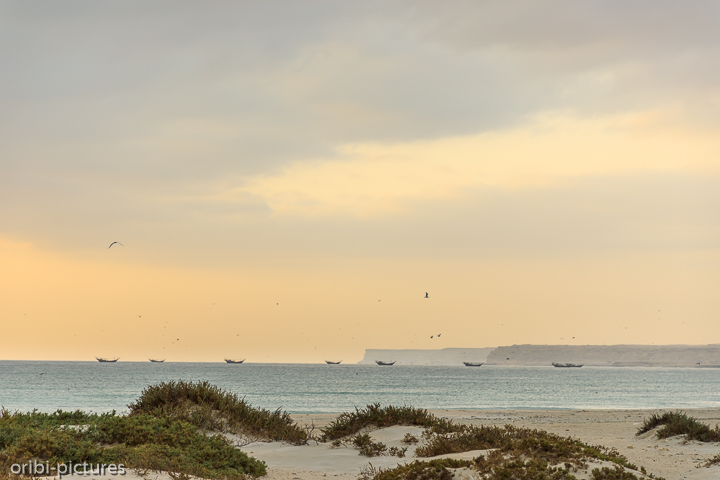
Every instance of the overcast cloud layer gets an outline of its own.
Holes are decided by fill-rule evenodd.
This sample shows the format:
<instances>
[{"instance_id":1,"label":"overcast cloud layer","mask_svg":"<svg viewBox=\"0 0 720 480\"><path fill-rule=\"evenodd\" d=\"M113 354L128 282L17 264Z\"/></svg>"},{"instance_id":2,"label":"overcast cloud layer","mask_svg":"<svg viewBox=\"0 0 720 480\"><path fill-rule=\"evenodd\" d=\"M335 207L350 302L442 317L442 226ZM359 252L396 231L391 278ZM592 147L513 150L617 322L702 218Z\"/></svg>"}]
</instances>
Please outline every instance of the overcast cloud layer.
<instances>
[{"instance_id":1,"label":"overcast cloud layer","mask_svg":"<svg viewBox=\"0 0 720 480\"><path fill-rule=\"evenodd\" d=\"M344 146L369 142L388 145L505 131L534 124L541 115L568 115L576 119L661 112L661 127L716 132L720 124L720 8L716 2L470 2L300 2L33 2L7 1L0 3L0 221L3 234L18 240L85 248L109 236L155 228L154 242L163 243L172 235L207 228L207 237L230 234L233 241L259 229L325 232L377 228L374 220L334 211L332 218L284 224L262 192L242 189L255 179L282 175L285 168L307 162L349 161ZM651 198L662 197L660 184L684 198L664 222L693 221L705 226L707 201L715 198L717 182L705 168L703 181L636 171L618 186L612 176L589 180L566 180L565 187L532 201L533 192L499 192L480 186L459 199L427 199L443 221L465 224L468 209L478 213L494 231L492 217L517 225L539 204L547 203L543 219L563 225L559 231L574 229L562 207L590 182L611 210L637 210ZM423 199L411 198L405 204L402 222L418 223L428 219ZM604 236L589 235L588 247Z\"/></svg>"}]
</instances>

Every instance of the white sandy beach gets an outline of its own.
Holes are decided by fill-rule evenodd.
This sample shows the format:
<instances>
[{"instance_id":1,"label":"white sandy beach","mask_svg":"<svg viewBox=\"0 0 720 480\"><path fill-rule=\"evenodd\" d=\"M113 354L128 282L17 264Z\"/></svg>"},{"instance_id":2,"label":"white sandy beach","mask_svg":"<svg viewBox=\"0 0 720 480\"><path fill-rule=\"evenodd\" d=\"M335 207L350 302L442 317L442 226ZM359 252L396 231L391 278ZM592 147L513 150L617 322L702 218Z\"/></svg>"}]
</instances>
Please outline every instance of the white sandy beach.
<instances>
[{"instance_id":1,"label":"white sandy beach","mask_svg":"<svg viewBox=\"0 0 720 480\"><path fill-rule=\"evenodd\" d=\"M589 444L614 447L632 463L646 468L649 473L671 480L720 480L720 466L696 468L699 464L720 453L720 443L683 442L681 437L659 440L650 432L638 437L635 433L645 417L665 410L432 410L435 415L463 423L493 425L510 424L543 430L565 436L571 436ZM314 444L298 447L276 442L266 443L255 443L241 447L244 451L266 462L268 466L268 480L306 480L330 477L354 479L369 462L376 467L389 467L414 460L411 446L405 459L389 456L369 458L358 455L357 450L350 448L331 448L326 444ZM418 435L422 430L417 427L391 427L370 432L372 437L391 446L405 446L400 442L406 431ZM699 420L712 426L720 422L720 409L697 409L685 411ZM322 427L334 419L336 414L293 415L299 423L312 423L317 427ZM450 455L456 458L473 458L482 452L476 451ZM460 477L473 478L465 472ZM575 474L579 478L588 478L581 474Z\"/></svg>"}]
</instances>

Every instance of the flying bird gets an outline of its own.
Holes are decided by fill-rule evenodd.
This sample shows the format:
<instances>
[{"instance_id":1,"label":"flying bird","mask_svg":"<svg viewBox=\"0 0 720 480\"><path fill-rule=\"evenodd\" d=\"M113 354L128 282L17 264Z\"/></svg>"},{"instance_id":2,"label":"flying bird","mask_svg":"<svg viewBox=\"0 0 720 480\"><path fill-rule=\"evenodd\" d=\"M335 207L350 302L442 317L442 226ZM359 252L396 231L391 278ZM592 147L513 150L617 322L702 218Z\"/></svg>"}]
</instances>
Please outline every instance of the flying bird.
<instances>
[{"instance_id":1,"label":"flying bird","mask_svg":"<svg viewBox=\"0 0 720 480\"><path fill-rule=\"evenodd\" d=\"M431 339L435 337L433 336L430 337Z\"/></svg>"},{"instance_id":2,"label":"flying bird","mask_svg":"<svg viewBox=\"0 0 720 480\"><path fill-rule=\"evenodd\" d=\"M442 334L437 334L438 339L441 335Z\"/></svg>"},{"instance_id":3,"label":"flying bird","mask_svg":"<svg viewBox=\"0 0 720 480\"><path fill-rule=\"evenodd\" d=\"M115 244L117 244L121 246L125 246L121 243L116 241L110 244L108 248L110 248Z\"/></svg>"}]
</instances>

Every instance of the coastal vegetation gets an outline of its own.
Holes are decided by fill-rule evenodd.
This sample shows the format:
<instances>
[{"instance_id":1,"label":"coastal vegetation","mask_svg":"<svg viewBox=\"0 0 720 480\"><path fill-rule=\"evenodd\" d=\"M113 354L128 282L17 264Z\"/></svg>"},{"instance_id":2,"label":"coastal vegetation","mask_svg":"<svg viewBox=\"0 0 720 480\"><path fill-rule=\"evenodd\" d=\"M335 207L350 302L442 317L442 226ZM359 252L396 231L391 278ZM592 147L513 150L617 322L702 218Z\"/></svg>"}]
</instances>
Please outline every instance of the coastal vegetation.
<instances>
[{"instance_id":1,"label":"coastal vegetation","mask_svg":"<svg viewBox=\"0 0 720 480\"><path fill-rule=\"evenodd\" d=\"M324 442L337 439L354 434L364 429L372 427L379 428L384 428L397 425L432 427L440 428L444 425L450 426L451 422L434 416L425 409L408 406L391 406L382 407L378 402L362 408L356 408L354 412L343 412L332 422L326 427L321 430L320 440Z\"/></svg>"},{"instance_id":2,"label":"coastal vegetation","mask_svg":"<svg viewBox=\"0 0 720 480\"><path fill-rule=\"evenodd\" d=\"M358 449L360 455L370 457L386 455L401 457L404 457L408 448L388 447L385 443L373 441L369 434L365 433L366 434L359 434L349 439L349 443ZM333 445L337 445L340 440L333 441Z\"/></svg>"},{"instance_id":3,"label":"coastal vegetation","mask_svg":"<svg viewBox=\"0 0 720 480\"><path fill-rule=\"evenodd\" d=\"M242 479L248 475L261 476L266 473L265 464L241 451L229 438L217 433L231 433L258 440L277 440L297 444L304 444L309 436L308 431L298 426L287 413L279 410L273 412L253 407L236 395L206 382L190 382L179 381L161 383L147 387L136 401L129 405L129 415L87 413L83 411L46 413L37 412L23 413L0 410L0 471L9 472L12 465L35 461L49 465L66 464L124 464L127 468L142 471L164 471L183 479L189 475L204 478Z\"/></svg>"},{"instance_id":4,"label":"coastal vegetation","mask_svg":"<svg viewBox=\"0 0 720 480\"><path fill-rule=\"evenodd\" d=\"M449 469L469 467L474 463L468 460L447 459L436 459L429 461L415 461L390 469L377 469L371 466L362 471L360 476L360 480L449 480L453 477L453 473Z\"/></svg>"},{"instance_id":5,"label":"coastal vegetation","mask_svg":"<svg viewBox=\"0 0 720 480\"><path fill-rule=\"evenodd\" d=\"M700 465L703 467L710 467L714 465L720 465L720 455L719 453L702 464Z\"/></svg>"},{"instance_id":6,"label":"coastal vegetation","mask_svg":"<svg viewBox=\"0 0 720 480\"><path fill-rule=\"evenodd\" d=\"M266 470L264 463L247 455L235 447L223 436L210 436L202 434L196 426L182 420L156 417L146 414L123 416L114 413L100 414L86 413L82 411L46 413L33 412L27 413L12 412L2 409L0 413L0 472L10 472L12 464L28 464L31 460L50 465L87 463L92 465L103 464L124 464L128 469L166 471L174 475L190 475L205 478L242 479L247 474L255 476L265 475Z\"/></svg>"},{"instance_id":7,"label":"coastal vegetation","mask_svg":"<svg viewBox=\"0 0 720 480\"><path fill-rule=\"evenodd\" d=\"M564 437L540 430L511 426L483 426L459 424L436 416L425 410L412 407L381 406L377 403L341 414L322 431L321 440L334 439L332 445L352 444L359 449L361 455L371 456L388 455L387 448L383 443L373 442L368 432L372 428L385 428L398 425L411 425L424 427L423 444L415 449L415 456L423 458L479 450L486 451L472 460L444 459L417 460L391 469L367 469L362 476L365 480L446 480L453 477L451 469L466 468L476 472L482 479L519 479L574 480L576 471L589 469L589 462L607 462L614 465L595 468L590 472L593 480L638 480L645 477L645 469L632 464L616 450L600 446L591 446L570 437ZM416 438L408 434L402 441L407 444L418 442Z\"/></svg>"},{"instance_id":8,"label":"coastal vegetation","mask_svg":"<svg viewBox=\"0 0 720 480\"><path fill-rule=\"evenodd\" d=\"M486 480L578 480L573 473L577 470L570 464L563 464L553 465L545 461L534 458L507 457L499 453L492 452L487 458L482 456L471 460L445 458L426 461L416 461L389 469L377 469L370 467L361 473L360 480L449 480L454 477L456 469L466 469L474 472L476 478ZM639 476L618 465L604 466L592 469L590 480L640 480L647 477L645 475Z\"/></svg>"},{"instance_id":9,"label":"coastal vegetation","mask_svg":"<svg viewBox=\"0 0 720 480\"><path fill-rule=\"evenodd\" d=\"M183 420L205 431L209 431L239 434L252 437L257 440L269 440L284 441L297 445L308 442L309 431L300 427L291 419L289 414L279 409L273 412L251 406L236 394L224 390L206 381L197 382L171 381L148 386L137 400L129 405L130 416L146 414L155 417Z\"/></svg>"},{"instance_id":10,"label":"coastal vegetation","mask_svg":"<svg viewBox=\"0 0 720 480\"><path fill-rule=\"evenodd\" d=\"M716 442L720 441L720 429L717 425L713 428L682 412L666 412L660 415L654 413L648 418L638 430L636 435L640 435L659 427L655 434L658 439L666 438L679 435L685 435L685 441L694 440L705 442Z\"/></svg>"},{"instance_id":11,"label":"coastal vegetation","mask_svg":"<svg viewBox=\"0 0 720 480\"><path fill-rule=\"evenodd\" d=\"M377 480L449 480L457 468L469 469L482 479L521 479L574 480L576 471L589 471L593 462L603 462L590 472L592 480L635 480L646 471L631 464L614 449L586 444L570 437L564 437L539 430L511 426L464 425L436 416L424 409L407 406L382 406L376 403L341 414L318 434L295 423L287 412L255 408L237 395L205 382L162 382L145 388L137 400L130 404L128 415L57 411L53 413L0 411L0 471L9 472L11 465L36 461L50 465L73 463L120 464L139 472L166 471L176 480L192 477L237 480L265 475L265 463L251 457L238 448L238 437L263 441L281 441L302 446L309 441L329 442L331 447L350 446L369 457L384 455L404 457L410 447L420 459L389 469L367 469L361 477ZM683 414L678 413L652 416L640 429L646 432L660 425L669 432L679 432L700 439L713 439L719 433ZM423 428L422 440L408 432L401 441L406 447L389 446L372 438L371 430L393 426L415 426ZM468 451L480 451L473 459L429 458Z\"/></svg>"}]
</instances>

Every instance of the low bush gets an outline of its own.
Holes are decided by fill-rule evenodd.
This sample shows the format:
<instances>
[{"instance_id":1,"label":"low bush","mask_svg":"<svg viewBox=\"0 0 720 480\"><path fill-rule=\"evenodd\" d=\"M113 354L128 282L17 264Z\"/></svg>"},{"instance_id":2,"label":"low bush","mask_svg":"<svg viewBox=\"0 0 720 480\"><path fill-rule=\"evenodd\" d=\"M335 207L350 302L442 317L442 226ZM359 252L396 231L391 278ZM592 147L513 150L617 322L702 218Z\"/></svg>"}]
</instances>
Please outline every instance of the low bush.
<instances>
[{"instance_id":1,"label":"low bush","mask_svg":"<svg viewBox=\"0 0 720 480\"><path fill-rule=\"evenodd\" d=\"M661 415L653 414L650 418L645 420L643 424L638 430L636 435L640 435L660 426L656 433L656 437L659 439L680 435L686 435L686 440L696 440L704 442L716 442L720 441L720 428L717 426L713 429L690 416L681 412L666 412Z\"/></svg>"},{"instance_id":2,"label":"low bush","mask_svg":"<svg viewBox=\"0 0 720 480\"><path fill-rule=\"evenodd\" d=\"M448 420L440 419L423 409L407 406L398 407L394 406L381 407L380 403L375 403L362 408L356 408L354 412L346 412L342 413L326 427L321 430L321 439L325 442L354 434L367 427L383 428L396 425L411 425L425 427L433 427L440 429L452 425Z\"/></svg>"},{"instance_id":3,"label":"low bush","mask_svg":"<svg viewBox=\"0 0 720 480\"><path fill-rule=\"evenodd\" d=\"M377 480L449 480L455 475L448 469L453 468L469 467L473 463L467 460L447 459L436 459L428 461L415 461L390 469L371 469L363 474L361 478Z\"/></svg>"},{"instance_id":4,"label":"low bush","mask_svg":"<svg viewBox=\"0 0 720 480\"><path fill-rule=\"evenodd\" d=\"M615 466L612 468L608 467L596 468L592 470L591 475L591 480L641 480L637 476L625 470L619 466Z\"/></svg>"},{"instance_id":5,"label":"low bush","mask_svg":"<svg viewBox=\"0 0 720 480\"><path fill-rule=\"evenodd\" d=\"M288 413L278 409L273 412L253 407L237 395L226 391L206 381L198 382L170 381L147 387L137 401L128 405L130 416L145 414L161 418L171 418L185 421L204 430L245 434L268 440L286 441L295 444L305 443L308 439L308 434L291 419Z\"/></svg>"},{"instance_id":6,"label":"low bush","mask_svg":"<svg viewBox=\"0 0 720 480\"><path fill-rule=\"evenodd\" d=\"M34 460L55 465L63 463L124 464L128 469L151 470L209 478L242 479L247 474L258 476L264 475L266 471L265 463L251 457L232 446L224 436L208 436L201 433L196 426L182 420L154 417L144 414L129 416L119 416L113 413L99 415L81 412L29 413L13 413L3 410L0 414L0 469L8 473L12 464L22 464Z\"/></svg>"},{"instance_id":7,"label":"low bush","mask_svg":"<svg viewBox=\"0 0 720 480\"><path fill-rule=\"evenodd\" d=\"M573 478L570 473L587 467L587 460L592 459L612 462L622 469L639 470L637 466L628 462L626 458L614 449L598 446L591 446L569 437L564 437L540 430L516 427L509 425L503 427L492 426L454 425L449 433L435 432L430 428L426 433L426 444L416 449L416 456L426 457L477 450L492 450L487 456L481 455L475 459L475 468L493 478L527 478L568 479Z\"/></svg>"},{"instance_id":8,"label":"low bush","mask_svg":"<svg viewBox=\"0 0 720 480\"><path fill-rule=\"evenodd\" d=\"M547 462L536 459L526 459L514 457L507 459L503 458L502 454L498 454L491 455L489 459L476 459L475 463L475 467L482 478L487 479L539 480L578 480L570 472L571 466L551 466Z\"/></svg>"},{"instance_id":9,"label":"low bush","mask_svg":"<svg viewBox=\"0 0 720 480\"><path fill-rule=\"evenodd\" d=\"M384 455L386 452L388 447L383 443L373 441L369 434L359 434L352 438L352 444L359 450L359 454L364 456L371 457Z\"/></svg>"}]
</instances>

